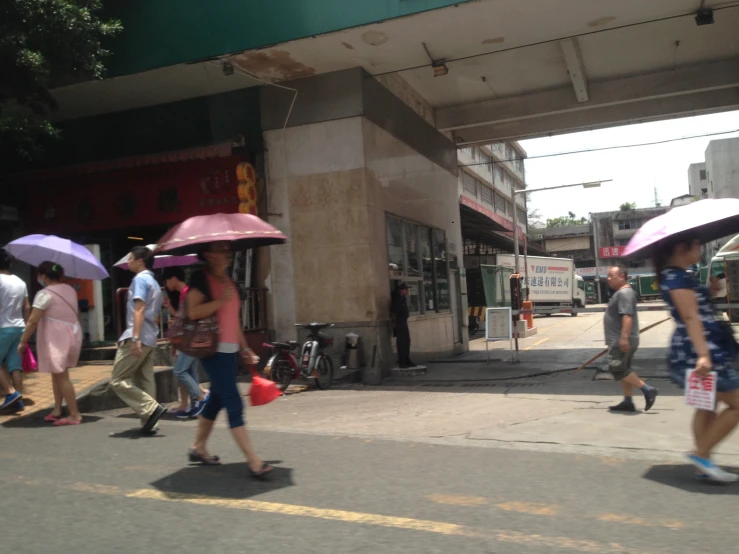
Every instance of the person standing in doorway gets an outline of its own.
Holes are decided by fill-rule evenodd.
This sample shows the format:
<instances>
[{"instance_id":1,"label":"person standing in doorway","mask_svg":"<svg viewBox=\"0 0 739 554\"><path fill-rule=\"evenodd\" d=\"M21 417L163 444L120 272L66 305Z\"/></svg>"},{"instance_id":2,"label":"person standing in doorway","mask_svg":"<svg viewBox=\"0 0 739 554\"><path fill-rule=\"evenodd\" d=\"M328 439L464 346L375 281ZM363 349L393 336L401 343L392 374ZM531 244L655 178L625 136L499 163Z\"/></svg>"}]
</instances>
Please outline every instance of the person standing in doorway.
<instances>
[{"instance_id":1,"label":"person standing in doorway","mask_svg":"<svg viewBox=\"0 0 739 554\"><path fill-rule=\"evenodd\" d=\"M180 419L194 418L200 415L203 410L208 399L208 392L200 386L200 375L199 370L201 365L198 359L178 351L173 370L174 375L179 380L180 400L180 406L175 412L176 417ZM169 299L165 297L165 305L170 315L174 317L184 304L189 288L185 281L185 271L177 266L164 270L163 279L167 291L179 293L179 303L174 307Z\"/></svg>"},{"instance_id":2,"label":"person standing in doorway","mask_svg":"<svg viewBox=\"0 0 739 554\"><path fill-rule=\"evenodd\" d=\"M127 328L119 339L110 386L119 397L141 418L142 425L141 432L147 434L155 431L158 420L168 411L155 400L156 388L154 373L154 360L158 331L157 321L162 305L162 293L152 271L154 259L150 250L144 246L138 246L132 249L128 259L129 270L136 274L128 290L127 315Z\"/></svg>"},{"instance_id":3,"label":"person standing in doorway","mask_svg":"<svg viewBox=\"0 0 739 554\"><path fill-rule=\"evenodd\" d=\"M646 384L631 368L634 355L639 345L639 331L636 293L628 283L628 276L626 268L622 266L613 266L609 270L607 279L609 286L613 291L604 316L605 339L608 347L609 361L609 369L616 381L620 382L624 396L623 402L609 409L614 412L636 412L632 396L634 387L639 388L642 392L646 400L645 411L650 410L655 403L659 390Z\"/></svg>"},{"instance_id":4,"label":"person standing in doorway","mask_svg":"<svg viewBox=\"0 0 739 554\"><path fill-rule=\"evenodd\" d=\"M10 272L14 257L5 250L0 248L0 384L6 395L4 400L0 405L0 409L11 407L20 411L24 408L22 399L23 389L23 381L22 360L17 351L20 339L23 334L30 312L27 287L25 282Z\"/></svg>"},{"instance_id":5,"label":"person standing in doorway","mask_svg":"<svg viewBox=\"0 0 739 554\"><path fill-rule=\"evenodd\" d=\"M409 314L409 309L407 299L409 290L407 284L401 283L398 288L398 291L393 300L392 309L392 313L394 333L396 337L398 361L399 368L405 369L417 366L410 358L411 337L408 324Z\"/></svg>"}]
</instances>

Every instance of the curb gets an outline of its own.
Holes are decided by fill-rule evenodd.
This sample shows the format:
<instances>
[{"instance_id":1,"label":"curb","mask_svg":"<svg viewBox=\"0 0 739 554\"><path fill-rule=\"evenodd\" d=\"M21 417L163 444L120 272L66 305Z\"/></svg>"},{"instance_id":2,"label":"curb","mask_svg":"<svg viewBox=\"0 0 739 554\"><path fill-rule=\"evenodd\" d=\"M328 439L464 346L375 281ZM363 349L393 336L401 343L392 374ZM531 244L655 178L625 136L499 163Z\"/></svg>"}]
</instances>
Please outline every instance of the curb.
<instances>
[{"instance_id":1,"label":"curb","mask_svg":"<svg viewBox=\"0 0 739 554\"><path fill-rule=\"evenodd\" d=\"M79 393L77 397L79 408L82 413L92 413L126 408L126 404L121 400L109 386L111 379L105 379ZM156 399L160 404L167 404L178 400L178 382L173 373L173 367L155 367ZM312 386L301 381L297 381L289 387L284 396L290 396L315 389ZM333 380L336 385L351 383L357 374L354 370L345 374L341 374ZM237 375L237 382L250 382L250 373L243 368ZM208 382L207 377L201 373L200 382Z\"/></svg>"}]
</instances>

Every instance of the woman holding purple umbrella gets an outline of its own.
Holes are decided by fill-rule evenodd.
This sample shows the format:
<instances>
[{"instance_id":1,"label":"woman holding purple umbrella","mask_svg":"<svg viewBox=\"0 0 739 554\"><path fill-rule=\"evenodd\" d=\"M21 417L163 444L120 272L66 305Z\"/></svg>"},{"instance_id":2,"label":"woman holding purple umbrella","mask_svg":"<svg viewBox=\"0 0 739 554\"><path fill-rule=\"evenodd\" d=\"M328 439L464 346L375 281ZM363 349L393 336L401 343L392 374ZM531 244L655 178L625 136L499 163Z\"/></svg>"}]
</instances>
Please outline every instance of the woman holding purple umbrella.
<instances>
[{"instance_id":1,"label":"woman holding purple umbrella","mask_svg":"<svg viewBox=\"0 0 739 554\"><path fill-rule=\"evenodd\" d=\"M693 422L693 431L696 449L687 455L692 464L696 466L699 478L725 483L739 481L739 475L722 470L711 459L712 450L731 433L739 423L739 376L732 365L738 354L730 329L723 327L713 309L709 290L699 284L698 279L688 272L689 267L701 261L701 240L683 235L667 241L656 253L654 261L656 271L665 302L669 305L676 324L669 351L670 375L673 381L681 387L685 385L686 373L694 369L701 375L707 375L714 370L717 374L717 401L727 405L721 410L695 410Z\"/></svg>"},{"instance_id":2,"label":"woman holding purple umbrella","mask_svg":"<svg viewBox=\"0 0 739 554\"><path fill-rule=\"evenodd\" d=\"M76 393L67 370L76 366L78 362L82 344L82 332L78 317L78 301L76 292L70 285L60 282L65 272L61 265L46 260L38 267L38 282L43 288L35 296L30 317L18 347L19 354L23 353L27 347L29 340L38 327L37 342L38 372L51 374L55 404L52 412L43 419L57 426L79 425L82 421L76 399ZM69 414L66 418L62 417L62 401L66 401Z\"/></svg>"}]
</instances>

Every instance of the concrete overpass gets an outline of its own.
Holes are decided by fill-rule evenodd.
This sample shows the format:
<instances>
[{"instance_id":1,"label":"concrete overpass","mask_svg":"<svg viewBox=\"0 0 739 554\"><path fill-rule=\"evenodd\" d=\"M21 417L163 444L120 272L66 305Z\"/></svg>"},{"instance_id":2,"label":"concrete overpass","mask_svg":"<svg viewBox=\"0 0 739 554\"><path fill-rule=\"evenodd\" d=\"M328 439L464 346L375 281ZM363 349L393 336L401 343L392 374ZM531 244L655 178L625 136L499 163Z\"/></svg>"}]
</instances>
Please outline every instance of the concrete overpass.
<instances>
[{"instance_id":1,"label":"concrete overpass","mask_svg":"<svg viewBox=\"0 0 739 554\"><path fill-rule=\"evenodd\" d=\"M219 21L219 14L212 14L210 32L241 24L244 37L257 34L255 39L214 45L198 59L195 52L165 44L180 25L183 40L189 40L187 22L172 13L167 37L145 32L124 12L124 26L136 34L136 51L146 55L147 65L116 63L116 78L59 89L54 93L60 105L59 118L68 119L159 104L260 85L260 80L279 82L360 66L383 82L393 82L393 91L401 96L438 129L450 133L458 145L537 136L734 109L739 107L739 2L716 0L487 0L451 2L425 0L397 1L406 11L374 12L365 19L346 20L356 27L320 33L331 26L317 24L305 31L316 35L269 44L272 38L253 32L262 22L244 12L242 21ZM221 63L228 62L256 78L225 74ZM697 25L696 11L709 8L713 23ZM147 18L149 32L157 21L154 12ZM292 13L282 17L309 17L308 13ZM182 54L156 55L166 48ZM373 16L390 19L367 23ZM134 49L130 35L125 44ZM436 77L433 65L443 74ZM221 14L234 20L234 13Z\"/></svg>"}]
</instances>

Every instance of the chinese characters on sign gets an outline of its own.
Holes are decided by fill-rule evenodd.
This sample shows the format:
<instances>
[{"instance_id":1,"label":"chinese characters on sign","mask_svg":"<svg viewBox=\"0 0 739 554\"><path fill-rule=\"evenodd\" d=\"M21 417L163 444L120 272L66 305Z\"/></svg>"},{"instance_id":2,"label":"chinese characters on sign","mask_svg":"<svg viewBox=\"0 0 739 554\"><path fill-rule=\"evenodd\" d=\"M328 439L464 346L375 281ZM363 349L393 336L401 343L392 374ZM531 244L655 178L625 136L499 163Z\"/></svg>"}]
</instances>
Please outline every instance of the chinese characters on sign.
<instances>
[{"instance_id":1,"label":"chinese characters on sign","mask_svg":"<svg viewBox=\"0 0 739 554\"><path fill-rule=\"evenodd\" d=\"M622 257L626 248L625 246L612 246L608 247L600 247L600 258L615 258Z\"/></svg>"},{"instance_id":2,"label":"chinese characters on sign","mask_svg":"<svg viewBox=\"0 0 739 554\"><path fill-rule=\"evenodd\" d=\"M696 409L707 410L713 411L715 409L716 395L716 384L717 372L712 372L706 376L702 376L694 370L686 373L685 394L685 401L687 405Z\"/></svg>"},{"instance_id":3,"label":"chinese characters on sign","mask_svg":"<svg viewBox=\"0 0 739 554\"><path fill-rule=\"evenodd\" d=\"M529 276L527 286L532 287L537 287L570 288L570 278L535 276ZM524 284L526 284L526 278L523 278Z\"/></svg>"}]
</instances>

